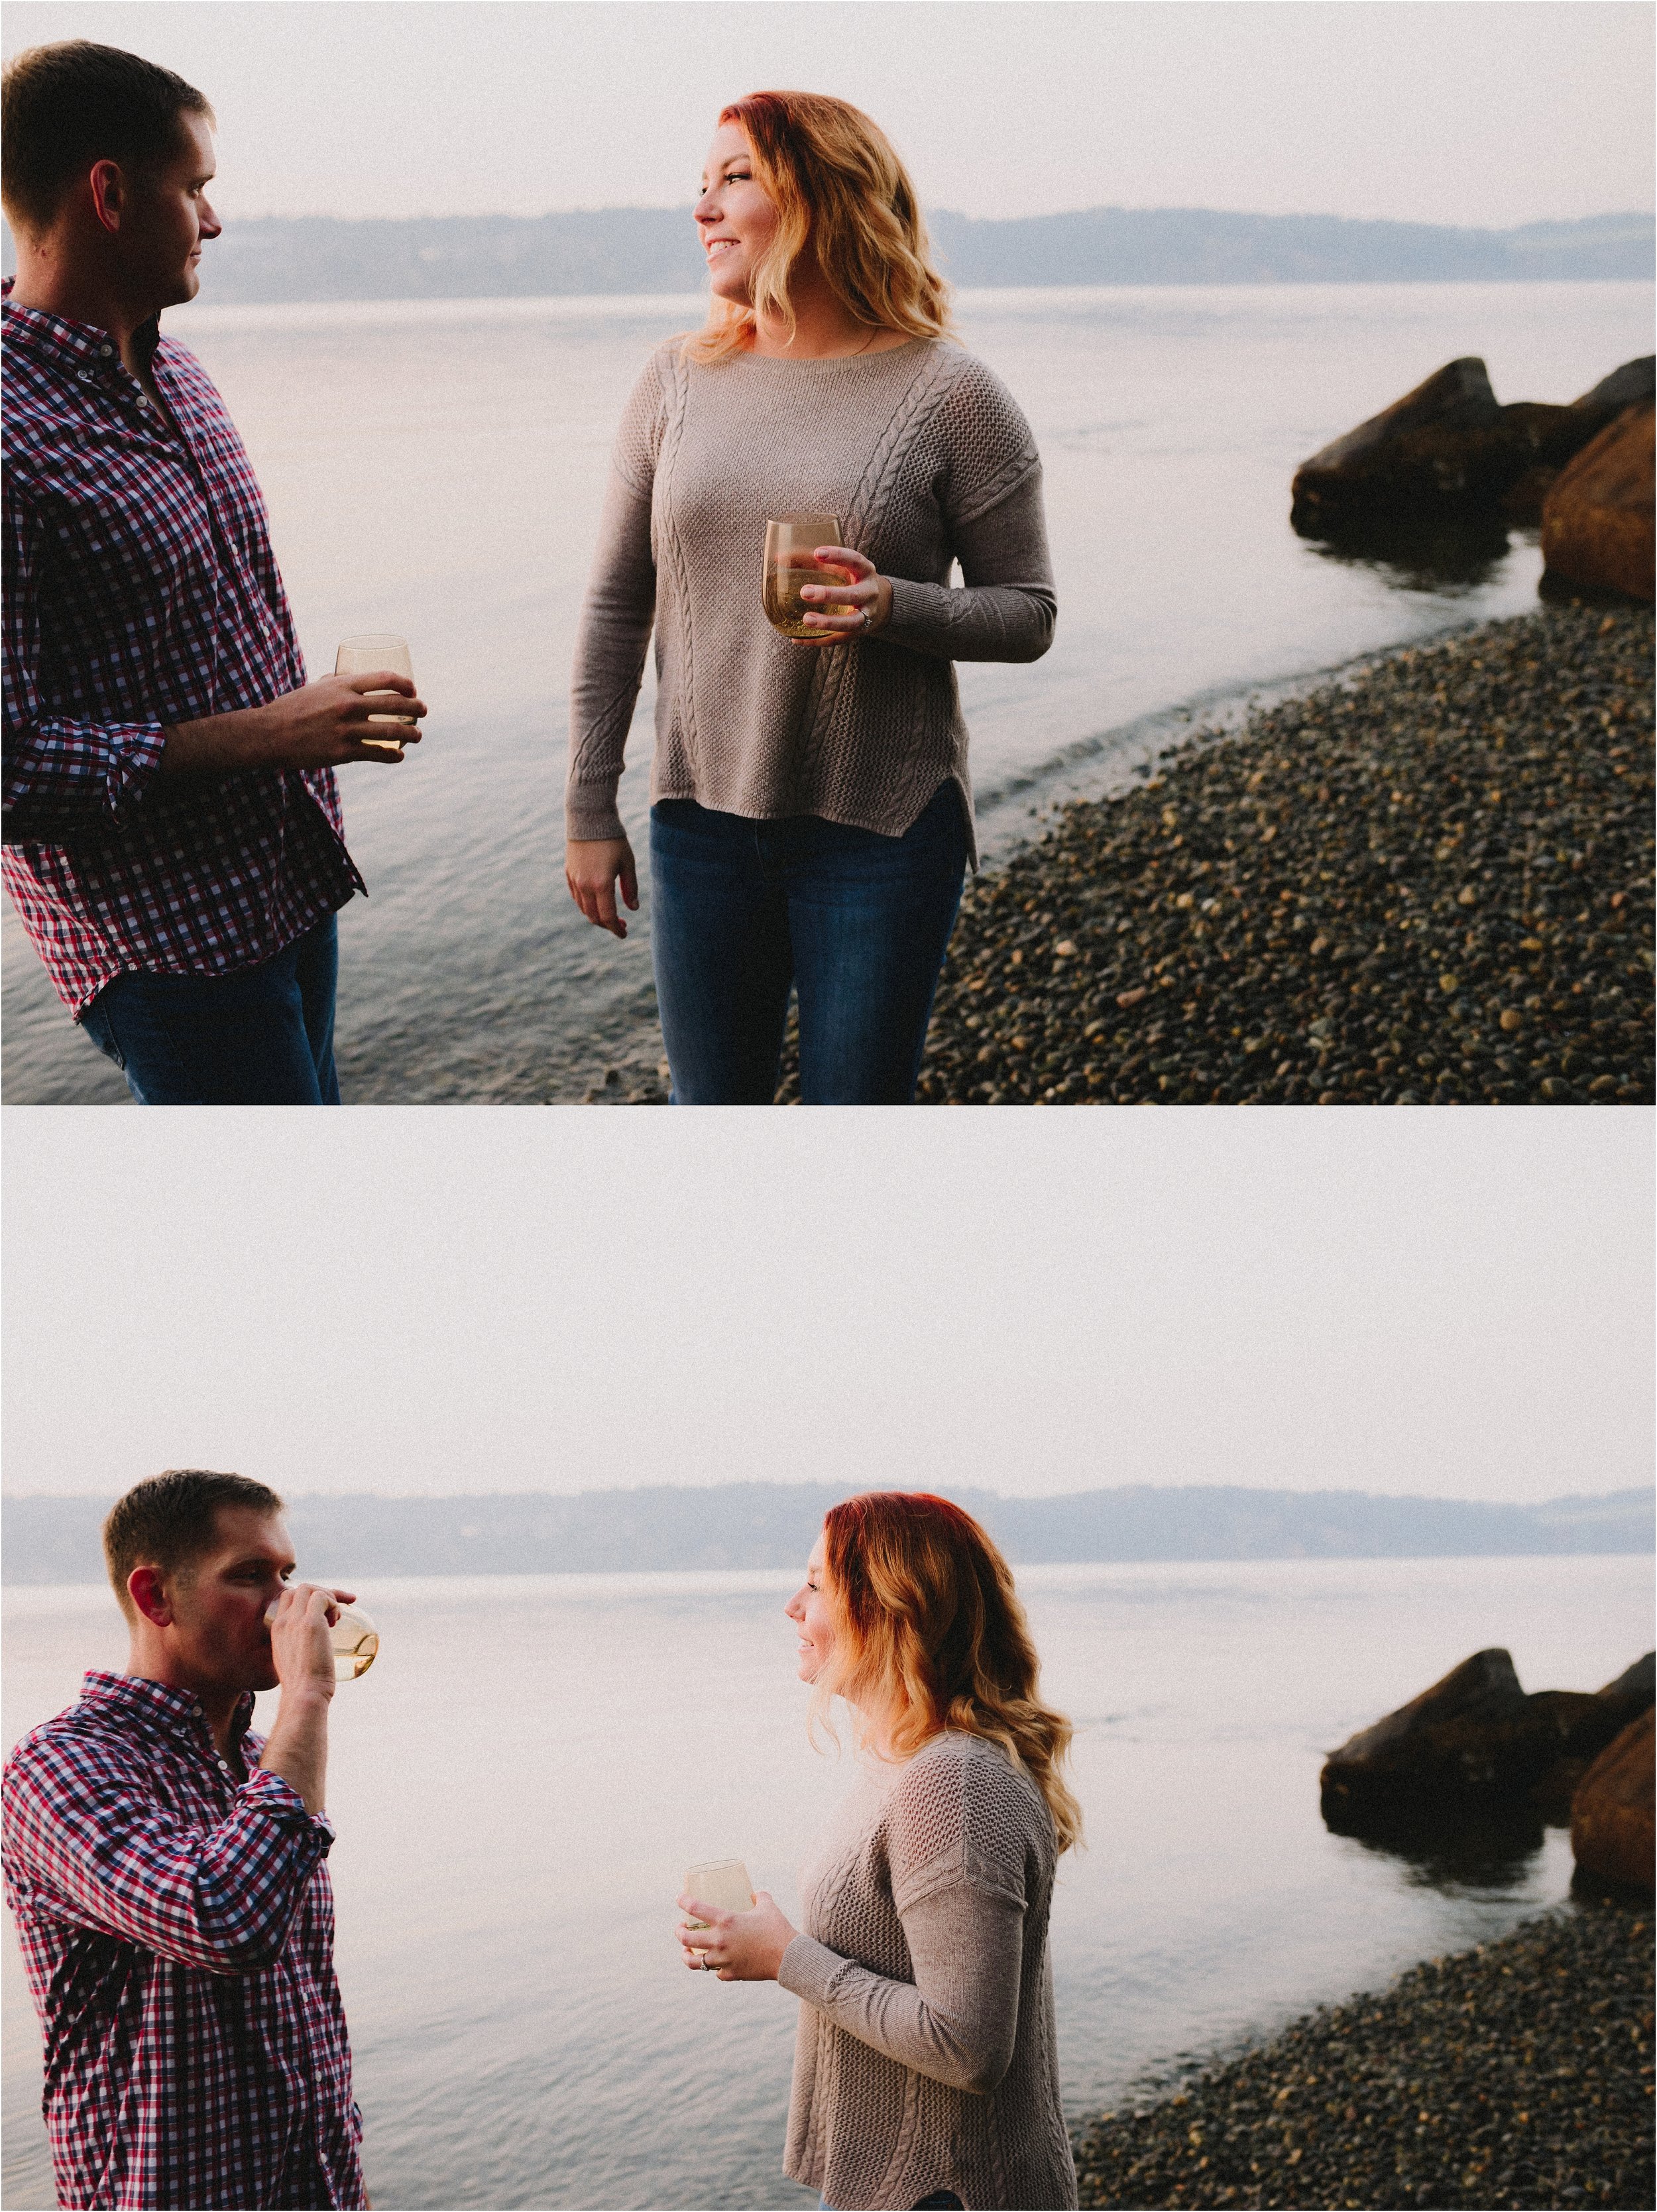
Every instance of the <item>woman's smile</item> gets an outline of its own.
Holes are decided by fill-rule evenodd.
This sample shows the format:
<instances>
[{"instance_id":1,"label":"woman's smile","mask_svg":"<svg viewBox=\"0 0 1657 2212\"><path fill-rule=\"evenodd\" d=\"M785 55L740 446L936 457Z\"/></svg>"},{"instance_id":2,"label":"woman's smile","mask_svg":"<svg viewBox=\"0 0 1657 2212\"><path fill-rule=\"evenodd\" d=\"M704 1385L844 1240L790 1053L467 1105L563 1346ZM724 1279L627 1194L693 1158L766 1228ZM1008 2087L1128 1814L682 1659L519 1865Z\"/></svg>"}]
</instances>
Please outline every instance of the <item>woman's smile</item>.
<instances>
[{"instance_id":1,"label":"woman's smile","mask_svg":"<svg viewBox=\"0 0 1657 2212\"><path fill-rule=\"evenodd\" d=\"M808 1565L805 1582L784 1610L797 1626L798 1672L801 1680L814 1682L829 1657L835 1639L833 1617L830 1602L823 1586L822 1545L819 1540Z\"/></svg>"}]
</instances>

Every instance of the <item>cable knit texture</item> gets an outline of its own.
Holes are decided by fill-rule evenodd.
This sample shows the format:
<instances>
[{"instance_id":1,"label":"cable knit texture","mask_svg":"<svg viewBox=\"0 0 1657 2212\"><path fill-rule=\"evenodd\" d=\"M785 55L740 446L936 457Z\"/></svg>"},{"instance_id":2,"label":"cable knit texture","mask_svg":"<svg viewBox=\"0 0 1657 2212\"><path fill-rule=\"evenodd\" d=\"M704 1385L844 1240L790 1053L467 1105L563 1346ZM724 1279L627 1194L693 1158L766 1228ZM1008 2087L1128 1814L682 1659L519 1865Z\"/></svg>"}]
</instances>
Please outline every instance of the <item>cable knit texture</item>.
<instances>
[{"instance_id":1,"label":"cable knit texture","mask_svg":"<svg viewBox=\"0 0 1657 2212\"><path fill-rule=\"evenodd\" d=\"M802 1999L789 2119L786 2171L838 2209L910 2207L936 2191L950 2189L968 2207L1069 2207L1077 2204L1077 2181L1060 2105L1047 1930L1057 1851L1051 1816L1037 1787L994 1744L951 1730L935 1738L883 1787L870 1783L851 1800L828 1848L804 1873L805 1931L788 1943L778 1979Z\"/></svg>"},{"instance_id":2,"label":"cable knit texture","mask_svg":"<svg viewBox=\"0 0 1657 2212\"><path fill-rule=\"evenodd\" d=\"M659 685L651 793L758 819L805 813L896 836L909 828L946 778L959 785L971 821L967 738L952 664L956 659L1031 661L1049 645L1056 607L1041 507L1040 460L1025 417L992 372L954 343L919 339L883 353L792 362L743 355L709 366L685 362L675 341L653 353L628 402L618 438L575 657L566 819L573 838L621 836L615 793L653 623ZM775 633L762 611L762 574L766 520L805 513L839 515L846 542L894 580L891 620L881 631L844 646L804 646ZM948 584L958 560L964 587Z\"/></svg>"}]
</instances>

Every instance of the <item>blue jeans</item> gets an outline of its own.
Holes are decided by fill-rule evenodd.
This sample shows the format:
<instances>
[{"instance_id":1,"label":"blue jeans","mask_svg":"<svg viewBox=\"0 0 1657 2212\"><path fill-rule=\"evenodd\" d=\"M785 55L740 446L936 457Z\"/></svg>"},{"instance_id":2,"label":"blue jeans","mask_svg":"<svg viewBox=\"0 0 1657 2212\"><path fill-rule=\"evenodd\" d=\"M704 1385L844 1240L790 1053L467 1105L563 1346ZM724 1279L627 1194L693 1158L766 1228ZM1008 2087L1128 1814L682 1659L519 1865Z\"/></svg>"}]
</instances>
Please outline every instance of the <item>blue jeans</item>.
<instances>
[{"instance_id":1,"label":"blue jeans","mask_svg":"<svg viewBox=\"0 0 1657 2212\"><path fill-rule=\"evenodd\" d=\"M219 976L124 972L101 990L80 1018L88 1035L122 1071L134 1098L141 1104L278 1105L337 1104L341 1102L332 1048L338 945L336 916L330 915L272 958L254 967Z\"/></svg>"},{"instance_id":2,"label":"blue jeans","mask_svg":"<svg viewBox=\"0 0 1657 2212\"><path fill-rule=\"evenodd\" d=\"M889 836L805 815L757 821L678 800L659 801L651 811L652 939L657 992L676 1104L770 1103L775 1091L791 987L798 989L801 1093L804 1103L907 1103L913 1100L936 982L959 904L966 860L966 824L959 791L946 781L903 836Z\"/></svg>"}]
</instances>

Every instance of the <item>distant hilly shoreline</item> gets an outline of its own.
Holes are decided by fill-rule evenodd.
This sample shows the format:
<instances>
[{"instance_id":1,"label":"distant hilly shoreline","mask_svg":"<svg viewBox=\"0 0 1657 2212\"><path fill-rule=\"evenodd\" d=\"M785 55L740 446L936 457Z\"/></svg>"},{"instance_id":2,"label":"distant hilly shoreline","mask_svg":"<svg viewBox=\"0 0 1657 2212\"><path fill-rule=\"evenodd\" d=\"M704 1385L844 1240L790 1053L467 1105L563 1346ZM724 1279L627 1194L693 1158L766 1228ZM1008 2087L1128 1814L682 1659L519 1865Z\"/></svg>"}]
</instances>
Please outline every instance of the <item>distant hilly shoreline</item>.
<instances>
[{"instance_id":1,"label":"distant hilly shoreline","mask_svg":"<svg viewBox=\"0 0 1657 2212\"><path fill-rule=\"evenodd\" d=\"M1200 210L1137 210L1106 207L1035 217L981 219L938 210L928 219L939 259L952 283L964 288L1355 283L1495 282L1650 278L1657 250L1657 218L1636 212L1494 229L1308 216L1259 216ZM700 293L706 272L685 209L620 209L541 216L388 218L261 217L231 222L203 260L202 300L225 304L452 298ZM3 266L13 267L9 234Z\"/></svg>"},{"instance_id":2,"label":"distant hilly shoreline","mask_svg":"<svg viewBox=\"0 0 1657 2212\"><path fill-rule=\"evenodd\" d=\"M1253 1559L1497 1557L1651 1553L1657 1538L1652 1492L1635 1489L1524 1506L1333 1492L1259 1491L1230 1486L1120 1487L1024 1500L949 1486L950 1494L980 1516L1015 1564L1194 1562ZM564 1495L526 1493L467 1498L288 1497L288 1517L303 1569L385 1577L794 1567L805 1559L826 1509L850 1490L816 1485L736 1484L696 1488L664 1486ZM8 1496L0 1504L4 1583L15 1585L97 1582L103 1574L98 1528L112 1498Z\"/></svg>"}]
</instances>

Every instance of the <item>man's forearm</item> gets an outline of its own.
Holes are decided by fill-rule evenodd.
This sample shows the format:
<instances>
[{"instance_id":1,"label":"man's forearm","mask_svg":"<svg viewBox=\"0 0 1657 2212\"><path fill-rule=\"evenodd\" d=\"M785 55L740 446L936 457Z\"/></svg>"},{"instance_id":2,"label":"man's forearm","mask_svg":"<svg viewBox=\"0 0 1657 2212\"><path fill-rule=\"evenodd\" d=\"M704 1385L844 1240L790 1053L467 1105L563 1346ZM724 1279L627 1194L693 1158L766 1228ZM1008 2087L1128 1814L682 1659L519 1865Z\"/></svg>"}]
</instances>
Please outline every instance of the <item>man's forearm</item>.
<instances>
[{"instance_id":1,"label":"man's forearm","mask_svg":"<svg viewBox=\"0 0 1657 2212\"><path fill-rule=\"evenodd\" d=\"M402 747L419 742L418 723L427 712L409 679L396 671L322 678L258 706L172 725L162 732L166 747L160 764L166 773L231 774L261 769L306 770L337 766L348 761L395 762L402 758ZM394 726L382 737L368 726L389 693L398 693Z\"/></svg>"},{"instance_id":2,"label":"man's forearm","mask_svg":"<svg viewBox=\"0 0 1657 2212\"><path fill-rule=\"evenodd\" d=\"M262 1769L278 1774L300 1796L307 1812L314 1815L325 1810L328 1719L331 1698L326 1690L306 1682L283 1688L276 1720L260 1762Z\"/></svg>"},{"instance_id":3,"label":"man's forearm","mask_svg":"<svg viewBox=\"0 0 1657 2212\"><path fill-rule=\"evenodd\" d=\"M257 706L167 726L164 731L165 747L160 763L162 773L228 773L269 765L270 714L266 708Z\"/></svg>"}]
</instances>

